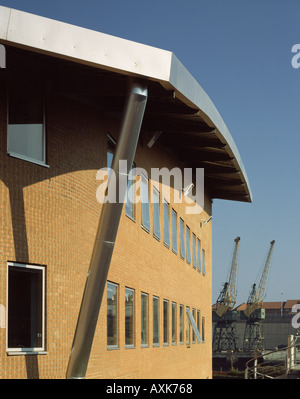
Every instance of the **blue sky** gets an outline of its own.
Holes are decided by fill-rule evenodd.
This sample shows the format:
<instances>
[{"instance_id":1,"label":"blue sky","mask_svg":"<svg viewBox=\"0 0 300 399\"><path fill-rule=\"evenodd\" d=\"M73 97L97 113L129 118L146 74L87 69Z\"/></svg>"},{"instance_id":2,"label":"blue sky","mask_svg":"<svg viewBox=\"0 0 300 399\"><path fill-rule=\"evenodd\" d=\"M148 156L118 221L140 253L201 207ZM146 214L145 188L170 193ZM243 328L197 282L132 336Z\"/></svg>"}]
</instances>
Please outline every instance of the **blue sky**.
<instances>
[{"instance_id":1,"label":"blue sky","mask_svg":"<svg viewBox=\"0 0 300 399\"><path fill-rule=\"evenodd\" d=\"M300 42L300 2L296 0L139 0L54 0L47 2L31 0L0 1L0 5L14 8L172 51L197 80L213 101L225 122L238 148L246 169L253 195L253 204L215 200L213 206L213 301L215 301L230 268L234 237L241 236L238 279L238 304L246 301L252 284L257 282L266 258L271 240L276 240L266 292L266 301L277 301L300 298L300 251L299 236L300 214L299 210L300 196L299 178L300 118L300 70L292 67L292 46Z\"/></svg>"}]
</instances>

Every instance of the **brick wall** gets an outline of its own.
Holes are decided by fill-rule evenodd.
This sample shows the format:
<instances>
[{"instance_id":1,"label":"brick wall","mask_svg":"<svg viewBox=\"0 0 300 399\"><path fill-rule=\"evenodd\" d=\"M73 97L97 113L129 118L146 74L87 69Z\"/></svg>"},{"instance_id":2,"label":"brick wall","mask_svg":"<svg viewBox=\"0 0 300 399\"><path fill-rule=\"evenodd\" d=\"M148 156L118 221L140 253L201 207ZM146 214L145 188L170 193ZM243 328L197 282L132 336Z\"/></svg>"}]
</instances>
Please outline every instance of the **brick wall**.
<instances>
[{"instance_id":1,"label":"brick wall","mask_svg":"<svg viewBox=\"0 0 300 399\"><path fill-rule=\"evenodd\" d=\"M7 155L6 130L6 91L0 90L0 199L0 304L7 310L7 262L12 261L31 264L44 265L46 270L46 354L36 355L6 355L6 324L0 328L0 378L65 378L66 370L101 208L96 199L96 191L99 183L96 179L96 171L106 165L107 133L117 136L119 122L93 107L48 92L46 108L47 146L47 163L49 168L33 164ZM200 221L211 215L211 202L206 198L205 211L200 215L186 215L183 203L174 205L179 217L183 218L200 240L206 254L206 276L199 272L173 252L153 237L153 231L147 232L141 228L141 212L139 203L136 210L136 220L132 221L123 213L108 279L119 285L119 349L108 351L106 339L106 295L103 300L86 378L206 378L211 376L211 222L200 229ZM180 345L178 336L176 345L163 346L162 341L162 312L163 298L177 303L177 332L179 336L179 303L200 310L201 318L205 317L205 343L186 345ZM150 172L151 167L171 167L178 166L174 158L157 145L149 149L141 139L138 146L135 163ZM124 298L125 286L135 290L135 348L125 349L124 326ZM140 292L149 293L149 347L142 349L140 334ZM152 295L160 297L160 346L154 348L152 344ZM161 236L163 236L163 205L160 206ZM171 316L169 322L169 337L171 337ZM178 223L178 248L179 244L179 227Z\"/></svg>"}]
</instances>

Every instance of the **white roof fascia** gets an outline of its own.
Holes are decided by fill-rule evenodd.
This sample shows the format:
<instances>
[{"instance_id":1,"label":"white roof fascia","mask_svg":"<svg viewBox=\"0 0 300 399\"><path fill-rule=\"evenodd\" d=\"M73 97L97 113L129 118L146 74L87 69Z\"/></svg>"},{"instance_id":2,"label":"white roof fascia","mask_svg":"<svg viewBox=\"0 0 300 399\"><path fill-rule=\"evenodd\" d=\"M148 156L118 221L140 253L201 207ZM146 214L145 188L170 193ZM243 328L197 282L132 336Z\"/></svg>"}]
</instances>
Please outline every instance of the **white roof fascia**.
<instances>
[{"instance_id":1,"label":"white roof fascia","mask_svg":"<svg viewBox=\"0 0 300 399\"><path fill-rule=\"evenodd\" d=\"M226 142L228 152L234 159L242 179L246 185L251 201L252 196L246 172L237 148L224 122L216 108L204 90L172 52L145 45L62 22L9 8L0 6L0 42L8 44L64 59L128 75L146 78L160 82L166 88L175 90L176 96L189 105L199 109L199 114L209 126L216 128L216 133L222 142Z\"/></svg>"}]
</instances>

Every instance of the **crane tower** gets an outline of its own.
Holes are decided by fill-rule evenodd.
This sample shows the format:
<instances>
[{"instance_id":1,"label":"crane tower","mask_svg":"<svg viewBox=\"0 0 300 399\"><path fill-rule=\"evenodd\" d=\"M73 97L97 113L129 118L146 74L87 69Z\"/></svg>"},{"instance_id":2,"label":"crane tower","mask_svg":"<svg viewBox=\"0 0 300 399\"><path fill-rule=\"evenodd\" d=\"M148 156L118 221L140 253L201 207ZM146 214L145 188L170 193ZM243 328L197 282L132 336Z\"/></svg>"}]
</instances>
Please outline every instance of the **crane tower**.
<instances>
[{"instance_id":1,"label":"crane tower","mask_svg":"<svg viewBox=\"0 0 300 399\"><path fill-rule=\"evenodd\" d=\"M237 319L237 311L233 311L236 301L236 283L237 275L238 257L240 237L237 237L234 241L234 251L231 265L229 278L227 282L225 282L223 288L220 293L216 303L213 308L213 322L215 322L215 327L213 337L213 351L218 352L237 349L237 339L235 333L235 327L234 323Z\"/></svg>"},{"instance_id":2,"label":"crane tower","mask_svg":"<svg viewBox=\"0 0 300 399\"><path fill-rule=\"evenodd\" d=\"M274 247L275 242L274 240L270 242L270 247L265 264L258 287L254 284L253 284L247 301L246 308L241 314L242 318L246 318L247 319L245 328L243 346L243 351L249 352L263 349L263 340L264 340L261 329L262 322L265 318L265 309L262 308L265 294L265 290L269 271L270 267L271 259Z\"/></svg>"}]
</instances>

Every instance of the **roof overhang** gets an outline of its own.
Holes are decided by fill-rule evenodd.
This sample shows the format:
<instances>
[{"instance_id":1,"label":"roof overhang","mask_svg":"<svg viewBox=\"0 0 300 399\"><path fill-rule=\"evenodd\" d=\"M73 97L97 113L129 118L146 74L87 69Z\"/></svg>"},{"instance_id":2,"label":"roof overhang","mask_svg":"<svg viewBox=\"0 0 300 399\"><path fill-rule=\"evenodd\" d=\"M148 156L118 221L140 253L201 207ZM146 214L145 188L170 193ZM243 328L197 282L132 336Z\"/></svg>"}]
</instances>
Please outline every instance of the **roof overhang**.
<instances>
[{"instance_id":1,"label":"roof overhang","mask_svg":"<svg viewBox=\"0 0 300 399\"><path fill-rule=\"evenodd\" d=\"M86 71L96 71L102 80L99 86L95 80L89 81L88 74L82 79L72 79L72 85L62 76L60 90L77 90L77 92L93 92L101 102L101 96L114 96L110 106L118 107L117 95L121 99L125 94L124 88L129 76L146 80L150 86L148 102L143 127L144 131L161 131L158 142L172 152L188 167L203 167L205 171L205 184L211 198L218 198L248 202L253 200L246 172L236 145L219 113L206 93L173 53L163 50L61 22L0 6L0 43L10 46L49 56L53 59L74 63L81 67L73 70L74 74L83 72L80 68L86 67ZM105 104L110 104L106 97Z\"/></svg>"}]
</instances>

